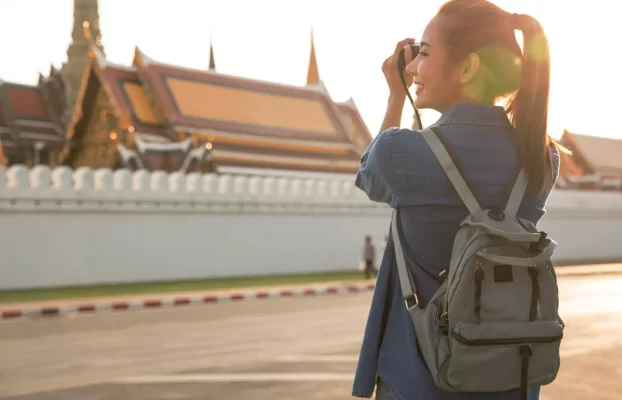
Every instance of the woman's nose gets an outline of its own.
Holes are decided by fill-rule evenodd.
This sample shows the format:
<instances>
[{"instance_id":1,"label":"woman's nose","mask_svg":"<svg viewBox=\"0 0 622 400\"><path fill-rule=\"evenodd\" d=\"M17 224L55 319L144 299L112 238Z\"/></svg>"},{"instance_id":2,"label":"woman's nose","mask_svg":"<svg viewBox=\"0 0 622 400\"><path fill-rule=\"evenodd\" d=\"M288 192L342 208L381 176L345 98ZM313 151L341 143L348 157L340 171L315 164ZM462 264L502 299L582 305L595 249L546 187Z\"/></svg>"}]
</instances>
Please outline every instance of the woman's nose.
<instances>
[{"instance_id":1,"label":"woman's nose","mask_svg":"<svg viewBox=\"0 0 622 400\"><path fill-rule=\"evenodd\" d=\"M417 72L417 68L416 61L414 60L409 64L407 65L405 69L406 73L407 73L413 76L416 76Z\"/></svg>"}]
</instances>

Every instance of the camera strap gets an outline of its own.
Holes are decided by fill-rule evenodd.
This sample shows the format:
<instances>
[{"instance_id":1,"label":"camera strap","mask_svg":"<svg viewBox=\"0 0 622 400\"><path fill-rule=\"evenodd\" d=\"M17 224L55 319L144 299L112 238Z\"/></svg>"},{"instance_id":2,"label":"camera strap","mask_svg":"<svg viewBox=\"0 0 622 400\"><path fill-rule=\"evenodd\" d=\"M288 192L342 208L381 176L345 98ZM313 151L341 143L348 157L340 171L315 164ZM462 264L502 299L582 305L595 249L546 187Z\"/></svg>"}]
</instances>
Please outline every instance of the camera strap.
<instances>
[{"instance_id":1,"label":"camera strap","mask_svg":"<svg viewBox=\"0 0 622 400\"><path fill-rule=\"evenodd\" d=\"M405 55L403 50L399 53L398 62L398 70L401 81L404 89L407 95L414 110L414 115L415 123L413 127L417 130L423 129L422 124L421 117L419 111L415 108L413 99L410 92L405 80L404 74L406 66Z\"/></svg>"}]
</instances>

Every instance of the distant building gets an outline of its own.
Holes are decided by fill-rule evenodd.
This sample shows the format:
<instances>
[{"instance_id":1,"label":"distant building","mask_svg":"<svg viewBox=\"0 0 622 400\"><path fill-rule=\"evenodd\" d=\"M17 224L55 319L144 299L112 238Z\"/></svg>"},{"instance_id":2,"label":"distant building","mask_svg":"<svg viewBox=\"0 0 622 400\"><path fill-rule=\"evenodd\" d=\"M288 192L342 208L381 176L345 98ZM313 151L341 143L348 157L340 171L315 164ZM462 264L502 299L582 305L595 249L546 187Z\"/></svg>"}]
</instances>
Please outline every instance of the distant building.
<instances>
[{"instance_id":1,"label":"distant building","mask_svg":"<svg viewBox=\"0 0 622 400\"><path fill-rule=\"evenodd\" d=\"M74 0L72 41L67 50L67 60L59 71L52 66L48 77L41 76L37 85L25 85L0 81L0 164L48 164L54 166L60 163L73 167L149 169L150 170L220 172L280 171L353 173L357 170L360 157L372 139L354 102L334 103L320 80L312 36L307 86L298 87L229 76L217 72L211 43L209 66L204 70L195 70L154 61L136 48L132 65L116 65L107 61L101 39L97 0Z\"/></svg>"},{"instance_id":2,"label":"distant building","mask_svg":"<svg viewBox=\"0 0 622 400\"><path fill-rule=\"evenodd\" d=\"M52 66L48 77L40 76L37 85L24 85L0 81L0 164L63 164L73 167L120 168L191 172L252 173L292 173L301 176L317 173L354 174L358 169L360 157L371 142L372 137L353 101L338 103L333 101L321 81L312 35L306 86L299 87L230 76L217 72L212 42L208 68L201 70L181 67L154 60L136 48L132 65L118 65L107 61L101 39L97 0L74 0L72 41L67 50L67 60L60 71ZM561 154L560 188L622 188L622 140L608 139L565 132L561 140L574 154Z\"/></svg>"},{"instance_id":3,"label":"distant building","mask_svg":"<svg viewBox=\"0 0 622 400\"><path fill-rule=\"evenodd\" d=\"M314 48L312 42L307 86L302 87L279 84L225 75L217 72L210 45L210 68L203 70L191 69L155 61L136 48L132 66L117 65L108 61L85 24L85 36L90 44L89 59L76 100L76 106L66 134L70 142L62 155L62 162L75 168L86 166L94 168L141 168L170 171L234 172L239 170L260 169L340 173L352 174L357 171L362 153L371 142L372 138L354 102L334 103L319 78Z\"/></svg>"},{"instance_id":4,"label":"distant building","mask_svg":"<svg viewBox=\"0 0 622 400\"><path fill-rule=\"evenodd\" d=\"M26 85L0 81L0 137L1 151L0 162L5 165L20 164L30 165L39 164L47 164L54 165L58 164L60 154L66 144L65 131L68 122L65 84L60 72L52 67L48 77L40 76L38 85Z\"/></svg>"},{"instance_id":5,"label":"distant building","mask_svg":"<svg viewBox=\"0 0 622 400\"><path fill-rule=\"evenodd\" d=\"M580 171L586 175L596 174L605 179L613 178L622 179L622 140L618 139L608 138L572 133L565 131L560 141L564 145L573 152L573 158Z\"/></svg>"},{"instance_id":6,"label":"distant building","mask_svg":"<svg viewBox=\"0 0 622 400\"><path fill-rule=\"evenodd\" d=\"M622 140L570 133L565 130L559 142L572 152L572 155L562 154L559 187L565 188L584 189L592 190L596 189L603 190L622 190Z\"/></svg>"},{"instance_id":7,"label":"distant building","mask_svg":"<svg viewBox=\"0 0 622 400\"><path fill-rule=\"evenodd\" d=\"M66 133L82 78L89 60L88 54L91 45L83 33L83 21L88 22L99 50L103 52L99 31L98 0L74 0L74 25L72 33L73 40L67 51L68 60L60 71L52 66L47 77L40 75L37 85L26 85L0 81L0 139L2 154L0 161L4 165L20 164L31 165L40 164L57 165L60 161L59 157L67 144Z\"/></svg>"}]
</instances>

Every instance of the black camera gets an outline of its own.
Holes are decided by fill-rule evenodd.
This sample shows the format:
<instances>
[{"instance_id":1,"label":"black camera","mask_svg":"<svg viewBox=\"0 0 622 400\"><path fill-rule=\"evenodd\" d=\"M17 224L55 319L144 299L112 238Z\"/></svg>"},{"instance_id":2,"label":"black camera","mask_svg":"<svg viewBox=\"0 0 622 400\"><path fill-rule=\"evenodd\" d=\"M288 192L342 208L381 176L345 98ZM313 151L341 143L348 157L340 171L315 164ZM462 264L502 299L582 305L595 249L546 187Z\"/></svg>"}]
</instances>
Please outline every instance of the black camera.
<instances>
[{"instance_id":1,"label":"black camera","mask_svg":"<svg viewBox=\"0 0 622 400\"><path fill-rule=\"evenodd\" d=\"M414 110L414 114L415 122L419 129L422 129L422 124L419 112L414 106L414 102L410 93L404 77L404 74L406 66L405 53L404 49L402 49L399 54L398 63L398 68L401 81L405 91L412 105ZM409 44L410 46L413 60L418 55L421 49L421 45L418 43Z\"/></svg>"},{"instance_id":2,"label":"black camera","mask_svg":"<svg viewBox=\"0 0 622 400\"><path fill-rule=\"evenodd\" d=\"M418 43L413 43L409 45L411 50L412 55L412 59L416 58L419 53L421 49L421 45ZM405 55L405 48L400 51L399 59L398 61L400 70L402 71L404 70L406 66Z\"/></svg>"}]
</instances>

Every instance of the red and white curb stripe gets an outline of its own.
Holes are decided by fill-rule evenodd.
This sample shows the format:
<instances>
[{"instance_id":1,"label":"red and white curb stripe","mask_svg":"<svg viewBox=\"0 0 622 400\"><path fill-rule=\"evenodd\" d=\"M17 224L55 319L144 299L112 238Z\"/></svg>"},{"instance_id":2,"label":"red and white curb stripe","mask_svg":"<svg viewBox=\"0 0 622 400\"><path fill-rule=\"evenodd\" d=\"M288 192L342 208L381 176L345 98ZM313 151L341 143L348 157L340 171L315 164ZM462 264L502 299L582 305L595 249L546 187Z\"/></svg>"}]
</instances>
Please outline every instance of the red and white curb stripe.
<instances>
[{"instance_id":1,"label":"red and white curb stripe","mask_svg":"<svg viewBox=\"0 0 622 400\"><path fill-rule=\"evenodd\" d=\"M191 296L182 296L155 298L142 300L114 301L107 303L89 303L74 305L64 305L19 309L0 309L0 320L14 320L22 318L31 318L61 316L69 314L90 314L102 312L110 312L130 310L152 309L193 305L222 303L275 298L318 296L336 294L357 293L373 291L375 287L374 282L364 284L349 284L334 286L256 291L242 292L223 294L211 294Z\"/></svg>"}]
</instances>

